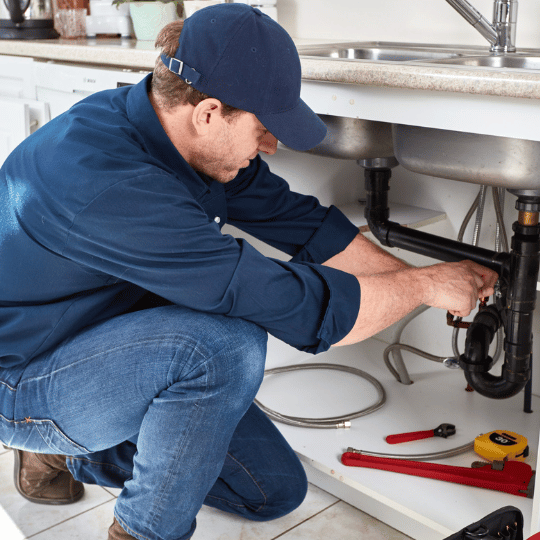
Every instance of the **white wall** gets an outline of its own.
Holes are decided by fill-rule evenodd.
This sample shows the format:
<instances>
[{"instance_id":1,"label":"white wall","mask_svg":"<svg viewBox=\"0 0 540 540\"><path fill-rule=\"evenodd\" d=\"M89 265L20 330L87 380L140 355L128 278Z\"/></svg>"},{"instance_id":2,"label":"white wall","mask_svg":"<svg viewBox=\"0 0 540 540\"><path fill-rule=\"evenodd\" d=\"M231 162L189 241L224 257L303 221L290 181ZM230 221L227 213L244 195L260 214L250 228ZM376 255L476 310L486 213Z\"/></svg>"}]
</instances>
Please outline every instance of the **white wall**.
<instances>
[{"instance_id":1,"label":"white wall","mask_svg":"<svg viewBox=\"0 0 540 540\"><path fill-rule=\"evenodd\" d=\"M294 38L318 38L342 40L355 40L402 41L428 43L472 44L483 45L488 43L444 0L332 0L277 0L279 21ZM518 12L517 47L540 47L540 3L536 0L520 0ZM492 20L493 0L469 0L488 20Z\"/></svg>"}]
</instances>

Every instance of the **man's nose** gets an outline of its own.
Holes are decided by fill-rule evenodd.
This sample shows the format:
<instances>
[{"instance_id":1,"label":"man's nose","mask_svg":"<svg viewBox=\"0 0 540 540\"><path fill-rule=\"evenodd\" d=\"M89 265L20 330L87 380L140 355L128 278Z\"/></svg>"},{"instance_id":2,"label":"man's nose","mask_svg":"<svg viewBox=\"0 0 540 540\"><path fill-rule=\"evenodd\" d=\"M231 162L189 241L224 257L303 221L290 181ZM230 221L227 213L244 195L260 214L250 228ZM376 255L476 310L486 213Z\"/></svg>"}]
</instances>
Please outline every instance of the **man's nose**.
<instances>
[{"instance_id":1,"label":"man's nose","mask_svg":"<svg viewBox=\"0 0 540 540\"><path fill-rule=\"evenodd\" d=\"M259 146L259 150L269 155L275 154L277 150L277 145L278 141L272 134L268 132L261 141Z\"/></svg>"}]
</instances>

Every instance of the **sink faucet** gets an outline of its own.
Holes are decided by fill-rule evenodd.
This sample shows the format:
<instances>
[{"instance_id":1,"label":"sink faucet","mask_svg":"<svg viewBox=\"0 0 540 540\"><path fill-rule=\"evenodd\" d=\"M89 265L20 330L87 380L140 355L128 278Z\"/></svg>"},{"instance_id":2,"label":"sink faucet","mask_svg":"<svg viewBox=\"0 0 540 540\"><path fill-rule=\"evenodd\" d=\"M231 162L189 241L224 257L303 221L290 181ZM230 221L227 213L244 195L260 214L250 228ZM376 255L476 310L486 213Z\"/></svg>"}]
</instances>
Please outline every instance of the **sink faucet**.
<instances>
[{"instance_id":1,"label":"sink faucet","mask_svg":"<svg viewBox=\"0 0 540 540\"><path fill-rule=\"evenodd\" d=\"M491 52L498 54L516 51L515 42L517 20L518 0L494 0L493 23L491 23L466 0L445 0L459 13L491 43Z\"/></svg>"}]
</instances>

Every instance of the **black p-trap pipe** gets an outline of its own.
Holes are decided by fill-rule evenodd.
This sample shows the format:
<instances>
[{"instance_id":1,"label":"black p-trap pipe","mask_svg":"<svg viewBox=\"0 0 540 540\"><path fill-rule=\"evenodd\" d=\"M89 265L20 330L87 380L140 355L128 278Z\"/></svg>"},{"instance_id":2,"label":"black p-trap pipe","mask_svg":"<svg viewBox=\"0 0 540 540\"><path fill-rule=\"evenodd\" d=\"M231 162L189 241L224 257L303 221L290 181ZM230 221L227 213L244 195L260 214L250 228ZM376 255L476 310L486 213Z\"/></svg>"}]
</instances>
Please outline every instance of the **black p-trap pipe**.
<instances>
[{"instance_id":1,"label":"black p-trap pipe","mask_svg":"<svg viewBox=\"0 0 540 540\"><path fill-rule=\"evenodd\" d=\"M533 316L536 300L536 288L539 270L540 252L540 225L525 225L515 222L513 226L512 251L506 305L503 312L505 335L505 357L500 378L492 375L486 369L475 371L465 369L465 376L470 385L482 395L497 399L507 398L515 395L525 387L531 376L531 364L533 339L532 334Z\"/></svg>"},{"instance_id":2,"label":"black p-trap pipe","mask_svg":"<svg viewBox=\"0 0 540 540\"><path fill-rule=\"evenodd\" d=\"M371 231L384 246L401 248L448 262L468 259L490 268L497 272L508 285L505 304L501 314L494 305L477 314L467 334L465 352L460 359L466 378L470 385L482 395L497 399L511 397L524 388L530 377L532 344L532 322L539 268L540 244L540 226L515 223L511 253L499 253L405 227L389 220L388 195L391 168L365 169L367 200L365 215ZM505 359L500 377L488 373L493 361L488 355L489 345L501 321L505 330Z\"/></svg>"}]
</instances>

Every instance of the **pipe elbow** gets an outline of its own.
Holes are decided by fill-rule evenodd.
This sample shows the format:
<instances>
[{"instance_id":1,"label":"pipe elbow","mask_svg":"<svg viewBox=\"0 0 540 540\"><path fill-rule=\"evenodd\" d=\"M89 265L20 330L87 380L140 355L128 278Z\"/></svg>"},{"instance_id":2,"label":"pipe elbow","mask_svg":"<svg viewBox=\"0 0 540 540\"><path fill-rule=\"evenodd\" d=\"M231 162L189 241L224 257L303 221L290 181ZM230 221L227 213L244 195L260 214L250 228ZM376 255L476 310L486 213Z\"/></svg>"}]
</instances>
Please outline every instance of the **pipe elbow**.
<instances>
[{"instance_id":1,"label":"pipe elbow","mask_svg":"<svg viewBox=\"0 0 540 540\"><path fill-rule=\"evenodd\" d=\"M471 387L481 395L494 399L504 399L514 396L524 388L526 382L511 377L508 371L506 361L500 376L496 376L489 373L494 361L488 354L490 345L498 329L502 323L500 315L495 305L490 305L478 312L467 331L464 355L459 356L459 364L464 370L466 380Z\"/></svg>"},{"instance_id":2,"label":"pipe elbow","mask_svg":"<svg viewBox=\"0 0 540 540\"><path fill-rule=\"evenodd\" d=\"M514 396L524 389L530 376L530 354L528 345L521 347L514 347L506 342L506 356L500 377L489 373L494 362L488 353L491 342L502 322L499 312L494 305L490 305L479 312L475 317L473 322L467 331L465 351L459 359L460 366L464 369L465 377L469 385L481 395L493 399L506 399Z\"/></svg>"},{"instance_id":3,"label":"pipe elbow","mask_svg":"<svg viewBox=\"0 0 540 540\"><path fill-rule=\"evenodd\" d=\"M493 360L489 355L489 347L498 329L502 323L498 310L493 304L480 310L477 314L467 330L464 354L460 355L459 362L460 366L467 372L484 373L488 371L493 365Z\"/></svg>"},{"instance_id":4,"label":"pipe elbow","mask_svg":"<svg viewBox=\"0 0 540 540\"><path fill-rule=\"evenodd\" d=\"M371 215L366 209L365 215L370 231L381 244L385 246L389 246L388 236L390 228L390 223L387 218L376 216Z\"/></svg>"},{"instance_id":5,"label":"pipe elbow","mask_svg":"<svg viewBox=\"0 0 540 540\"><path fill-rule=\"evenodd\" d=\"M504 375L496 376L486 372L482 373L465 371L465 377L469 385L477 392L481 395L493 399L504 399L512 397L516 395L525 388L527 381L523 382L511 382L507 380Z\"/></svg>"}]
</instances>

